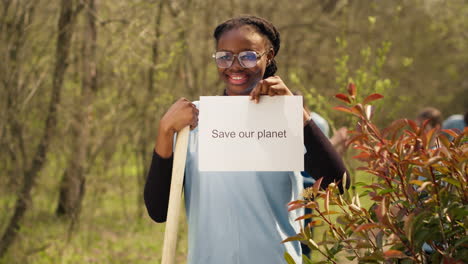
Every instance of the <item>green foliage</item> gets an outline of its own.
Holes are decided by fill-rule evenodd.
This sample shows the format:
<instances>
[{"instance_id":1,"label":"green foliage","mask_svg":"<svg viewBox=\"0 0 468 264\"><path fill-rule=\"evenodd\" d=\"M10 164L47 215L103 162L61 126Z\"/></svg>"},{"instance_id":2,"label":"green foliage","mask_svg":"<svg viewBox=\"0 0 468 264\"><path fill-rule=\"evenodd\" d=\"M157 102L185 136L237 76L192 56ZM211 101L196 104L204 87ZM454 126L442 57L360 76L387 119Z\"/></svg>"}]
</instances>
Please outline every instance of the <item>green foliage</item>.
<instances>
[{"instance_id":1,"label":"green foliage","mask_svg":"<svg viewBox=\"0 0 468 264\"><path fill-rule=\"evenodd\" d=\"M330 110L330 103L328 99L324 95L320 94L318 90L312 85L307 85L306 87L304 80L299 76L304 74L298 69L295 70L290 72L289 77L291 83L291 87L295 87L295 89L298 89L303 96L304 106L314 112L318 113L327 120L329 120L329 122L333 127L333 120L331 119L329 114Z\"/></svg>"},{"instance_id":2,"label":"green foliage","mask_svg":"<svg viewBox=\"0 0 468 264\"><path fill-rule=\"evenodd\" d=\"M415 122L406 119L398 120L381 130L373 122L373 107L370 103L383 97L379 93L371 94L361 101L357 99L357 87L353 84L348 84L348 94L339 94L335 97L349 105L336 107L336 109L358 118L357 129L351 132L351 137L348 144L360 152L354 158L365 164L357 169L375 176L375 182L356 184L364 186L364 191L352 195L347 191L343 194L339 193L337 186L334 182L325 190L319 190L321 179L304 192L304 200L292 201L288 209L309 208L313 210L312 214L302 216L296 220L315 218L312 222L298 234L284 241L299 240L320 253L331 263L338 263L344 259L356 260L360 263L394 263L400 260L406 263L465 263L468 259L468 133L468 128L458 134L451 130L426 129L428 121L419 126ZM309 229L324 222L328 230L321 241L313 240ZM372 205L368 207L361 205L360 197L370 197ZM451 142L444 133L450 134L454 138ZM331 220L330 215L335 215L336 221ZM332 205L337 210L330 210Z\"/></svg>"},{"instance_id":3,"label":"green foliage","mask_svg":"<svg viewBox=\"0 0 468 264\"><path fill-rule=\"evenodd\" d=\"M336 81L337 87L346 87L347 84L351 82L360 87L361 93L362 94L378 93L383 94L387 97L394 97L395 90L399 84L384 76L383 69L387 60L387 57L391 47L391 42L387 41L383 41L380 45L373 49L368 45L360 50L360 56L354 59L359 61L359 67L354 71L351 70L349 65L350 55L348 49L348 42L343 38L336 38L339 56L335 60ZM386 115L382 119L385 121L392 120L395 116L395 110L400 108L408 99L404 96L400 95L396 104L392 109L386 111ZM374 106L381 109L382 103L378 102ZM358 94L356 100L364 100ZM350 122L349 118L346 122Z\"/></svg>"}]
</instances>

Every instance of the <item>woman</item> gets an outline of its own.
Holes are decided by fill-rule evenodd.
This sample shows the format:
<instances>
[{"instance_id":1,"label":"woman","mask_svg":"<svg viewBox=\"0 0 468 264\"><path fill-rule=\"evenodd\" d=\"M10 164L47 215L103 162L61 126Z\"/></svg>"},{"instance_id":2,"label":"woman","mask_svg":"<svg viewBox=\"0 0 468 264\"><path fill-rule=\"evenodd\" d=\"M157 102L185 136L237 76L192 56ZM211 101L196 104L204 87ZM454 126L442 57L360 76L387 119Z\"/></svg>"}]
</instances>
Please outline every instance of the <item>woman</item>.
<instances>
[{"instance_id":1,"label":"woman","mask_svg":"<svg viewBox=\"0 0 468 264\"><path fill-rule=\"evenodd\" d=\"M191 128L184 183L185 199L189 230L189 244L188 263L237 263L284 263L284 252L288 251L298 263L302 262L299 242L280 243L283 239L296 234L300 228L299 223L294 222L295 214L287 212L287 203L297 198L302 188L302 175L298 172L199 172L198 167L198 110L195 104L183 98L172 105L160 121L152 162L145 188L145 202L150 216L157 222L164 222L166 218L171 177L173 142L174 134L189 124ZM275 59L280 47L280 35L274 26L264 19L252 16L244 16L231 19L221 24L215 29L216 51L213 56L217 65L219 76L225 83L224 96L249 95L255 102L260 103L261 95L293 95L280 77L274 75L277 69ZM309 113L304 110L304 142L307 152L304 156L306 171L317 179L324 176L323 187L334 181L340 182L346 168L328 140L310 118Z\"/></svg>"}]
</instances>

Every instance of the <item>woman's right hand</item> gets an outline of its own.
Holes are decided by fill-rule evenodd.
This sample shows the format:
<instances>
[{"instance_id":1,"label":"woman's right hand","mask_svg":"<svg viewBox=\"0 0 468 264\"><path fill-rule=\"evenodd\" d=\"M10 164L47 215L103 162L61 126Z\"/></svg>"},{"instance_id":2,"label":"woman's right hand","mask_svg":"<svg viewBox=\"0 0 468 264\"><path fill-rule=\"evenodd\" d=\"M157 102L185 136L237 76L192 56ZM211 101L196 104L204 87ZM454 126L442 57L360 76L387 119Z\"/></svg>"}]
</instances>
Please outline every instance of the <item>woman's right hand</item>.
<instances>
[{"instance_id":1,"label":"woman's right hand","mask_svg":"<svg viewBox=\"0 0 468 264\"><path fill-rule=\"evenodd\" d=\"M198 117L199 111L193 103L188 100L184 98L180 98L171 106L161 119L159 123L159 129L158 136L156 140L155 150L161 157L166 158L171 157L173 150L173 137L175 133L179 131L186 126L190 126L191 130L192 129L196 128L198 124Z\"/></svg>"},{"instance_id":2,"label":"woman's right hand","mask_svg":"<svg viewBox=\"0 0 468 264\"><path fill-rule=\"evenodd\" d=\"M192 130L198 125L198 115L199 111L193 103L188 100L184 98L180 98L171 106L161 119L159 124L161 128L168 132L173 134L179 131L184 127L189 125Z\"/></svg>"}]
</instances>

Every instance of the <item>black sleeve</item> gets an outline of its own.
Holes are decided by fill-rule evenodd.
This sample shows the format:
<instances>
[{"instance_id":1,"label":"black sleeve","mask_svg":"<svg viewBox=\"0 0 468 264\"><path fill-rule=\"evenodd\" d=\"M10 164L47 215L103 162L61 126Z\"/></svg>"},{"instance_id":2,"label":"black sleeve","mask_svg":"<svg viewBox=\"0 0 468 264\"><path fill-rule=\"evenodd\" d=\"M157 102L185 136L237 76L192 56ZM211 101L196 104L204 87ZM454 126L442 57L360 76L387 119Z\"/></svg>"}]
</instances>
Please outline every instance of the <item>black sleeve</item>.
<instances>
[{"instance_id":1,"label":"black sleeve","mask_svg":"<svg viewBox=\"0 0 468 264\"><path fill-rule=\"evenodd\" d=\"M306 172L312 176L316 180L322 177L321 188L326 188L331 183L335 181L339 188L341 193L343 193L342 178L345 172L347 173L346 188L348 189L350 184L349 175L341 158L332 145L327 137L323 134L318 126L311 119L308 124L304 128L304 142L307 152L304 156L305 161L304 162Z\"/></svg>"},{"instance_id":2,"label":"black sleeve","mask_svg":"<svg viewBox=\"0 0 468 264\"><path fill-rule=\"evenodd\" d=\"M168 207L173 161L173 156L167 159L160 157L154 150L153 153L152 162L149 170L144 189L144 200L149 215L155 222L162 223L166 221Z\"/></svg>"}]
</instances>

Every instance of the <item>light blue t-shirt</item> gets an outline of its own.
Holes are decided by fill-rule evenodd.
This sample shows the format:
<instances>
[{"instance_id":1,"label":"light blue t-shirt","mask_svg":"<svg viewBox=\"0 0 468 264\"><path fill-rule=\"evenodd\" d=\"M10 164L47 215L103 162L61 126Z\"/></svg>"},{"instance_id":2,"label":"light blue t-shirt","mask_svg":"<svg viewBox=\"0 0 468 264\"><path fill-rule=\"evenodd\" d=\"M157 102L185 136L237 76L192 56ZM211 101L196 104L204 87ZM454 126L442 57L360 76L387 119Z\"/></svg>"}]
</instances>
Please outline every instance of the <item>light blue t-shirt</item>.
<instances>
[{"instance_id":1,"label":"light blue t-shirt","mask_svg":"<svg viewBox=\"0 0 468 264\"><path fill-rule=\"evenodd\" d=\"M241 264L252 263L259 264L286 263L283 254L287 251L297 263L302 263L301 251L299 242L289 242L282 244L282 240L295 235L300 231L300 223L293 220L300 216L301 210L287 212L287 203L299 198L299 194L303 187L301 172L199 172L198 167L198 127L190 132L185 174L185 203L189 228L188 241L188 264Z\"/></svg>"},{"instance_id":2,"label":"light blue t-shirt","mask_svg":"<svg viewBox=\"0 0 468 264\"><path fill-rule=\"evenodd\" d=\"M455 114L457 115L452 115L443 122L442 127L444 129L458 129L459 131L463 131L465 126L468 126L465 123L463 115L459 114Z\"/></svg>"}]
</instances>

